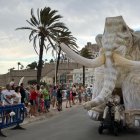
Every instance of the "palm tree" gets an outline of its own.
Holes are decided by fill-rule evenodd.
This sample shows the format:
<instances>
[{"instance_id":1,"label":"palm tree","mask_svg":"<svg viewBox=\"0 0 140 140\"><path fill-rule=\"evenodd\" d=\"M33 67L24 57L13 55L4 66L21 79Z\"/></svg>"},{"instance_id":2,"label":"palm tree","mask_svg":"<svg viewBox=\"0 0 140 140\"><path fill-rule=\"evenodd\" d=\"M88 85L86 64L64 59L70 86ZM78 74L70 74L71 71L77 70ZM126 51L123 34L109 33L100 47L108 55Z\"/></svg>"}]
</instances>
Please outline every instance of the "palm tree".
<instances>
[{"instance_id":1,"label":"palm tree","mask_svg":"<svg viewBox=\"0 0 140 140\"><path fill-rule=\"evenodd\" d=\"M37 62L35 61L31 63L26 66L27 69L36 69L37 67Z\"/></svg>"},{"instance_id":2,"label":"palm tree","mask_svg":"<svg viewBox=\"0 0 140 140\"><path fill-rule=\"evenodd\" d=\"M57 77L58 71L60 60L61 53L62 51L60 45L62 43L64 43L68 46L74 48L72 49L76 49L78 47L76 43L76 38L74 37L73 36L69 30L67 29L65 29L57 35L58 50L57 62L56 67L56 80L57 82Z\"/></svg>"},{"instance_id":3,"label":"palm tree","mask_svg":"<svg viewBox=\"0 0 140 140\"><path fill-rule=\"evenodd\" d=\"M16 63L18 64L18 69L19 71L19 66L22 64L20 62Z\"/></svg>"},{"instance_id":4,"label":"palm tree","mask_svg":"<svg viewBox=\"0 0 140 140\"><path fill-rule=\"evenodd\" d=\"M90 51L86 48L82 48L81 52L80 53L82 57L83 55L83 57L91 59L92 57L92 55ZM85 86L85 66L83 66L83 86Z\"/></svg>"},{"instance_id":5,"label":"palm tree","mask_svg":"<svg viewBox=\"0 0 140 140\"><path fill-rule=\"evenodd\" d=\"M61 30L66 28L64 24L64 23L58 21L63 17L61 15L57 15L55 14L59 11L53 10L52 11L50 7L44 7L46 8L39 10L38 8L37 11L37 18L34 14L33 9L31 9L31 16L30 20L25 20L29 23L30 27L26 27L16 28L19 29L26 29L31 31L29 36L29 40L32 41L33 41L33 46L37 54L39 55L39 59L37 69L37 84L41 83L40 82L42 70L42 61L44 48L45 48L47 53L48 48L45 44L46 41L49 41L46 43L51 43L53 48L54 49L55 49L52 43L54 41L56 41L56 37L55 34L60 32ZM37 47L36 43L38 42L39 44L39 54L38 54Z\"/></svg>"},{"instance_id":6,"label":"palm tree","mask_svg":"<svg viewBox=\"0 0 140 140\"><path fill-rule=\"evenodd\" d=\"M50 63L54 63L54 60L52 59L51 58Z\"/></svg>"},{"instance_id":7,"label":"palm tree","mask_svg":"<svg viewBox=\"0 0 140 140\"><path fill-rule=\"evenodd\" d=\"M20 69L22 70L24 67L25 66L21 64Z\"/></svg>"}]
</instances>

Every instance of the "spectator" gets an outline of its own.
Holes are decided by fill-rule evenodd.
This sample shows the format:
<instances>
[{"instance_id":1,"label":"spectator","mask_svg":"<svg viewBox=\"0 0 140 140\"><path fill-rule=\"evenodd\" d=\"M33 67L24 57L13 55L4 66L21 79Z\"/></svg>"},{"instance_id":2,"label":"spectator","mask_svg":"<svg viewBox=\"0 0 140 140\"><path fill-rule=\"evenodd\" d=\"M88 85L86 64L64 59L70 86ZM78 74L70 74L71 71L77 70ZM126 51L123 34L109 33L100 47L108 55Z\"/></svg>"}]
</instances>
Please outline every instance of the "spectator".
<instances>
[{"instance_id":1,"label":"spectator","mask_svg":"<svg viewBox=\"0 0 140 140\"><path fill-rule=\"evenodd\" d=\"M42 93L40 96L40 112L44 113L45 111L45 103L44 98Z\"/></svg>"},{"instance_id":2,"label":"spectator","mask_svg":"<svg viewBox=\"0 0 140 140\"><path fill-rule=\"evenodd\" d=\"M40 85L36 85L36 92L38 95L36 99L37 107L38 112L40 112L40 98L41 94L40 89Z\"/></svg>"},{"instance_id":3,"label":"spectator","mask_svg":"<svg viewBox=\"0 0 140 140\"><path fill-rule=\"evenodd\" d=\"M92 96L94 100L95 97L94 92L94 89L92 85L90 85L91 93L90 97L92 100Z\"/></svg>"},{"instance_id":4,"label":"spectator","mask_svg":"<svg viewBox=\"0 0 140 140\"><path fill-rule=\"evenodd\" d=\"M21 103L25 103L26 91L25 93L24 84L22 82L20 86L21 99Z\"/></svg>"},{"instance_id":5,"label":"spectator","mask_svg":"<svg viewBox=\"0 0 140 140\"><path fill-rule=\"evenodd\" d=\"M25 97L25 103L29 103L30 101L30 88L28 87L26 87L25 92L26 96Z\"/></svg>"},{"instance_id":6,"label":"spectator","mask_svg":"<svg viewBox=\"0 0 140 140\"><path fill-rule=\"evenodd\" d=\"M66 108L68 108L68 104L69 102L69 106L72 107L71 105L71 101L70 94L71 91L69 86L67 86L66 95Z\"/></svg>"},{"instance_id":7,"label":"spectator","mask_svg":"<svg viewBox=\"0 0 140 140\"><path fill-rule=\"evenodd\" d=\"M57 90L55 85L52 91L52 103L53 109L55 109L57 98Z\"/></svg>"},{"instance_id":8,"label":"spectator","mask_svg":"<svg viewBox=\"0 0 140 140\"><path fill-rule=\"evenodd\" d=\"M3 103L1 104L6 105L12 105L13 103L13 98L15 97L14 93L11 89L11 87L8 83L6 86L6 89L2 91Z\"/></svg>"},{"instance_id":9,"label":"spectator","mask_svg":"<svg viewBox=\"0 0 140 140\"><path fill-rule=\"evenodd\" d=\"M75 103L76 91L76 85L73 85L72 90L72 101L74 105Z\"/></svg>"},{"instance_id":10,"label":"spectator","mask_svg":"<svg viewBox=\"0 0 140 140\"><path fill-rule=\"evenodd\" d=\"M82 101L82 92L83 94L82 88L83 87L79 86L78 91L78 98L80 105Z\"/></svg>"},{"instance_id":11,"label":"spectator","mask_svg":"<svg viewBox=\"0 0 140 140\"><path fill-rule=\"evenodd\" d=\"M48 91L48 87L46 85L44 89L43 87L42 93L44 97L45 107L46 111L49 112L50 104L50 96Z\"/></svg>"},{"instance_id":12,"label":"spectator","mask_svg":"<svg viewBox=\"0 0 140 140\"><path fill-rule=\"evenodd\" d=\"M21 98L20 87L18 85L15 89L15 94L14 92L15 97L13 99L13 104L20 104L21 102Z\"/></svg>"},{"instance_id":13,"label":"spectator","mask_svg":"<svg viewBox=\"0 0 140 140\"><path fill-rule=\"evenodd\" d=\"M30 91L30 102L31 106L30 111L31 117L35 117L36 115L36 100L38 95L35 90L35 87L33 86L31 86Z\"/></svg>"},{"instance_id":14,"label":"spectator","mask_svg":"<svg viewBox=\"0 0 140 140\"><path fill-rule=\"evenodd\" d=\"M84 101L87 102L88 100L88 94L85 87L83 85L82 88L84 99Z\"/></svg>"},{"instance_id":15,"label":"spectator","mask_svg":"<svg viewBox=\"0 0 140 140\"><path fill-rule=\"evenodd\" d=\"M62 96L63 98L62 93L63 95L62 90L62 86L59 86L57 92L57 100L58 104L57 108L58 106L58 111L62 111Z\"/></svg>"}]
</instances>

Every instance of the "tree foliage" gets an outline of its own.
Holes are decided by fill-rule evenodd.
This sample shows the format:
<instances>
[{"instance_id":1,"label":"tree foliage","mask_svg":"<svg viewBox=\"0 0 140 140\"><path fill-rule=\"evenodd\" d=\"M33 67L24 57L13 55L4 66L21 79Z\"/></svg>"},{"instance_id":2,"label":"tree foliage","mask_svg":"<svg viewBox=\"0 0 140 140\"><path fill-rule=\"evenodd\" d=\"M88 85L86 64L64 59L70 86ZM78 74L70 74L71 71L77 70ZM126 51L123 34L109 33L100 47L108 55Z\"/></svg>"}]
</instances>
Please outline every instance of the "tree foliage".
<instances>
[{"instance_id":1,"label":"tree foliage","mask_svg":"<svg viewBox=\"0 0 140 140\"><path fill-rule=\"evenodd\" d=\"M26 68L29 69L37 69L37 62L35 61L30 64L28 64Z\"/></svg>"},{"instance_id":2,"label":"tree foliage","mask_svg":"<svg viewBox=\"0 0 140 140\"><path fill-rule=\"evenodd\" d=\"M31 18L28 20L26 20L27 22L30 26L28 28L27 26L25 27L17 28L17 30L30 30L29 39L30 43L32 40L34 49L39 56L39 59L37 69L37 83L39 84L40 82L42 70L42 61L44 49L46 49L46 53L48 51L49 47L49 45L46 45L45 41L46 42L51 45L52 48L55 49L53 42L56 42L57 40L57 35L65 29L67 29L64 23L60 22L60 20L62 17L62 16L57 14L58 11L54 10L50 10L52 9L50 7L46 7L42 9L41 10L37 9L37 14L35 17L33 9L31 9Z\"/></svg>"},{"instance_id":3,"label":"tree foliage","mask_svg":"<svg viewBox=\"0 0 140 140\"><path fill-rule=\"evenodd\" d=\"M85 48L82 48L81 52L80 50L80 55L86 58L92 59L90 58L92 58L92 54L91 53L88 49L84 47ZM83 66L83 86L85 86L85 66Z\"/></svg>"}]
</instances>

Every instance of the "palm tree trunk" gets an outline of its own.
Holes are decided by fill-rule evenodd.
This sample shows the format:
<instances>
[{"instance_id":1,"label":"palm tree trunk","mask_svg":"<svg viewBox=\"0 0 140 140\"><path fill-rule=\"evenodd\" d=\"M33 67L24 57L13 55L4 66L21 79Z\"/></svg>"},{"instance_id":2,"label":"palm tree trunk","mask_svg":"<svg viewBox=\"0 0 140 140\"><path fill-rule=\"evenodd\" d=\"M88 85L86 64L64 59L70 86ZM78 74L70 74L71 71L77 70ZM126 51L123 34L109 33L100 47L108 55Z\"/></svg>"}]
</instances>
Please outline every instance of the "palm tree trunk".
<instances>
[{"instance_id":1,"label":"palm tree trunk","mask_svg":"<svg viewBox=\"0 0 140 140\"><path fill-rule=\"evenodd\" d=\"M83 86L85 86L85 66L83 66Z\"/></svg>"},{"instance_id":2,"label":"palm tree trunk","mask_svg":"<svg viewBox=\"0 0 140 140\"><path fill-rule=\"evenodd\" d=\"M37 84L40 84L41 77L42 69L42 60L43 56L44 42L44 38L42 35L41 40L40 49L39 56L39 60L37 68Z\"/></svg>"},{"instance_id":3,"label":"palm tree trunk","mask_svg":"<svg viewBox=\"0 0 140 140\"><path fill-rule=\"evenodd\" d=\"M57 77L58 71L60 60L61 48L62 47L59 47L58 58L57 58L56 71L56 80L57 82Z\"/></svg>"}]
</instances>

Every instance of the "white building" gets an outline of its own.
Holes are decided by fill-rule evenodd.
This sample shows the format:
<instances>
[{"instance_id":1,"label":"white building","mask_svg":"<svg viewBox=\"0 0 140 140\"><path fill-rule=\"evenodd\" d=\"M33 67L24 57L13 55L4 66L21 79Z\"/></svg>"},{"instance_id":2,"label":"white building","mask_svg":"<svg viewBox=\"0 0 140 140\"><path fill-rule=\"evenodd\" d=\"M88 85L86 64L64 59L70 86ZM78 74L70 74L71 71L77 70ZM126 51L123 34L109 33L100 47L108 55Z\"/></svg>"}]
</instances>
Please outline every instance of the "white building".
<instances>
[{"instance_id":1,"label":"white building","mask_svg":"<svg viewBox=\"0 0 140 140\"><path fill-rule=\"evenodd\" d=\"M87 86L94 85L95 77L94 70L96 69L92 68L85 68L85 85ZM83 69L81 68L79 69L75 69L71 72L73 76L73 83L83 84L81 83L83 83Z\"/></svg>"}]
</instances>

